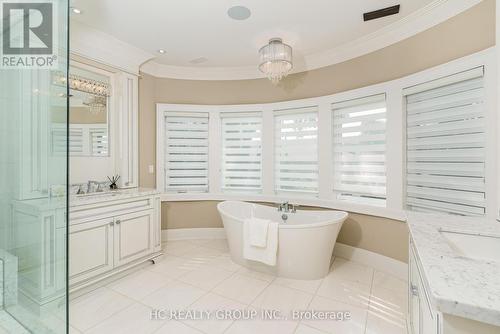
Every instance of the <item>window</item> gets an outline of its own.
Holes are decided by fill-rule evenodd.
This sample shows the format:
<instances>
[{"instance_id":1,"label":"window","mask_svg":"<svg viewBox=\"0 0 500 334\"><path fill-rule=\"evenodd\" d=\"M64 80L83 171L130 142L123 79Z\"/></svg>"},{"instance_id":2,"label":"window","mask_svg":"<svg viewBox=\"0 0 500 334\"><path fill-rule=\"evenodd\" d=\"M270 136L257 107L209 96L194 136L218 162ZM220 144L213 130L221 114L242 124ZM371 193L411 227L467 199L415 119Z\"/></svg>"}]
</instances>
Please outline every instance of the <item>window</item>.
<instances>
[{"instance_id":1,"label":"window","mask_svg":"<svg viewBox=\"0 0 500 334\"><path fill-rule=\"evenodd\" d=\"M499 151L497 142L498 118L496 110L494 49L401 78L337 94L291 101L238 105L206 105L158 104L157 109L157 183L162 190L171 193L185 192L198 193L191 196L165 196L174 200L217 200L232 199L274 201L288 200L294 203L321 206L401 220L405 218L405 211L435 212L465 215L495 215L498 202ZM85 136L84 150L89 142Z\"/></svg>"},{"instance_id":2,"label":"window","mask_svg":"<svg viewBox=\"0 0 500 334\"><path fill-rule=\"evenodd\" d=\"M59 126L52 129L52 151L54 155L65 155L68 149L67 136L68 138L68 130L63 126ZM69 155L81 155L83 152L83 129L79 128L69 128Z\"/></svg>"},{"instance_id":3,"label":"window","mask_svg":"<svg viewBox=\"0 0 500 334\"><path fill-rule=\"evenodd\" d=\"M109 155L109 145L107 124L69 124L69 154L72 156L104 157ZM67 147L66 146L67 130L65 126L55 126L52 130L52 150L55 155L66 154Z\"/></svg>"},{"instance_id":4,"label":"window","mask_svg":"<svg viewBox=\"0 0 500 334\"><path fill-rule=\"evenodd\" d=\"M180 112L166 112L164 117L165 125L165 141L164 146L165 150L164 171L165 188L167 192L181 193L192 192L208 192L208 134L209 122L208 113Z\"/></svg>"},{"instance_id":5,"label":"window","mask_svg":"<svg viewBox=\"0 0 500 334\"><path fill-rule=\"evenodd\" d=\"M222 133L222 185L223 191L254 192L260 192L262 185L261 155L262 147L262 114L258 112L249 113L231 112L229 113L221 113Z\"/></svg>"},{"instance_id":6,"label":"window","mask_svg":"<svg viewBox=\"0 0 500 334\"><path fill-rule=\"evenodd\" d=\"M483 81L483 67L475 69L405 89L407 116L407 207L412 210L452 213L466 215L485 215L485 115Z\"/></svg>"},{"instance_id":7,"label":"window","mask_svg":"<svg viewBox=\"0 0 500 334\"><path fill-rule=\"evenodd\" d=\"M310 107L282 110L275 112L275 189L276 193L291 193L311 195L317 196L318 192L318 107Z\"/></svg>"},{"instance_id":8,"label":"window","mask_svg":"<svg viewBox=\"0 0 500 334\"><path fill-rule=\"evenodd\" d=\"M385 206L386 192L386 158L385 154L386 134L386 111L385 94L381 94L332 104L333 116L333 147L334 169L334 189L337 199L373 205Z\"/></svg>"}]
</instances>

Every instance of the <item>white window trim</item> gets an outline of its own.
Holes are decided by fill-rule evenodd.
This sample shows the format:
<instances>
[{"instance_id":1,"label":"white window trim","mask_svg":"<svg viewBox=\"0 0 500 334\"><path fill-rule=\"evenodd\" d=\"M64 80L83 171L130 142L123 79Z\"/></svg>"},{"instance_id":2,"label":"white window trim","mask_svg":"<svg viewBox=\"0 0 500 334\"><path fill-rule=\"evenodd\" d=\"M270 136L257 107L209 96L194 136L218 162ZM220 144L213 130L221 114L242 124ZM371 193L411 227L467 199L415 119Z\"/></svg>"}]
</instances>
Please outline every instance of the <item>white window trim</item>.
<instances>
[{"instance_id":1,"label":"white window trim","mask_svg":"<svg viewBox=\"0 0 500 334\"><path fill-rule=\"evenodd\" d=\"M404 206L405 198L405 167L406 158L405 154L406 136L404 100L402 92L404 88L430 81L479 66L484 66L485 70L484 80L487 127L486 132L487 144L486 176L487 218L496 218L498 210L497 178L497 150L499 146L496 133L498 121L497 114L496 88L497 78L495 47L399 79L322 97L273 103L238 105L211 105L157 104L157 180L158 190L163 192L163 144L164 136L162 128L163 114L168 111L188 111L209 112L210 117L209 148L210 159L209 168L209 193L201 194L162 194L162 201L217 200L239 200L273 202L289 200L296 204L328 208L395 219L404 221L406 217ZM369 96L386 93L387 116L386 149L386 170L388 177L386 187L387 200L385 208L335 200L333 191L332 118L331 104L337 102ZM307 105L318 105L318 115L319 121L318 140L321 144L318 156L319 176L319 198L293 198L274 195L274 110L293 108ZM263 118L262 149L262 194L225 194L220 190L221 178L220 112L248 112L261 111Z\"/></svg>"}]
</instances>

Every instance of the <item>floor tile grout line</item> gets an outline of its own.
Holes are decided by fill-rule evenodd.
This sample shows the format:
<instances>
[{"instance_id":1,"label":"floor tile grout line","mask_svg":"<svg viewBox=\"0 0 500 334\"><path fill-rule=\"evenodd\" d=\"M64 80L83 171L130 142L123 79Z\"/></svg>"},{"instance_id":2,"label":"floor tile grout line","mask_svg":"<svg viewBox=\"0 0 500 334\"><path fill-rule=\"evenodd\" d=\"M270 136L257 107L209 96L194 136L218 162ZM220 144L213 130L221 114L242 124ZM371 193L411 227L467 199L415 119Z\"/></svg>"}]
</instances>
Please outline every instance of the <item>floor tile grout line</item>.
<instances>
[{"instance_id":1,"label":"floor tile grout line","mask_svg":"<svg viewBox=\"0 0 500 334\"><path fill-rule=\"evenodd\" d=\"M167 275L162 275L157 273L155 273L162 276L167 279L169 280L162 285L146 295L140 299L143 299L149 296L163 288L167 286L173 279L166 276ZM129 296L121 292L116 290L110 286L107 286L109 289L117 293L127 297L135 301L141 302L140 301L140 300L135 298L131 296Z\"/></svg>"},{"instance_id":2,"label":"floor tile grout line","mask_svg":"<svg viewBox=\"0 0 500 334\"><path fill-rule=\"evenodd\" d=\"M104 319L100 322L99 323L92 326L87 329L88 330L82 331L83 334L87 333L93 329L100 325L114 316L119 313L125 311L125 310L130 308L134 306L135 302L131 303L131 304L110 316ZM77 329L81 331L81 330L77 328ZM75 327L73 324L72 326ZM71 323L69 324L71 325Z\"/></svg>"},{"instance_id":3,"label":"floor tile grout line","mask_svg":"<svg viewBox=\"0 0 500 334\"><path fill-rule=\"evenodd\" d=\"M366 334L367 332L367 330L368 318L372 302L373 287L375 276L375 269L373 269L372 274L372 278L370 288L370 293L368 307L366 314L364 329L364 333Z\"/></svg>"},{"instance_id":4,"label":"floor tile grout line","mask_svg":"<svg viewBox=\"0 0 500 334\"><path fill-rule=\"evenodd\" d=\"M190 252L194 250L203 248L217 251L219 254L207 261L207 263L200 264L202 267L207 266L212 266L218 270L231 274L209 289L203 288L198 286L181 280L182 277L189 273L200 268L190 270L180 276L174 278L159 271L152 271L153 267L142 268L142 272L151 272L164 277L169 281L149 294L144 298L167 286L173 282L177 282L194 287L204 291L202 295L183 308L187 309L211 293L218 296L240 304L245 306L245 309L251 308L257 299L268 290L270 286L276 285L313 296L307 305L307 310L316 296L331 300L347 304L359 308L359 306L336 299L318 295L318 292L325 282L324 279L317 285L313 292L279 283L278 277L272 277L268 280L243 272L244 266L235 270L231 270L209 263L222 256L227 256L230 252L219 249L203 245L190 244L196 246ZM214 291L236 275L239 275L266 283L264 288L249 302L244 302L220 294ZM150 306L145 304L141 301L121 293L106 285L98 288L103 288L122 296L133 303L114 313L94 326L90 327L87 331L97 326L117 314L129 308L137 303L146 307L151 308ZM371 269L371 278L369 286L369 292L368 307L365 311L366 315L364 327L364 333L366 334L368 319L368 314L373 301L373 293L376 269L366 265L345 259L347 261L355 263ZM302 323L302 321L297 321L293 332L297 331L301 324L308 327L316 329L321 332L323 331L314 327ZM191 257L173 254L167 254L169 256L189 261ZM197 328L180 321L178 322L196 331L205 332ZM223 332L225 333L233 326L236 321L232 321ZM152 331L155 332L161 329L165 325L163 324L158 328ZM389 273L383 273L393 276ZM357 283L363 284L363 283L355 281ZM135 273L140 273L140 270Z\"/></svg>"},{"instance_id":5,"label":"floor tile grout line","mask_svg":"<svg viewBox=\"0 0 500 334\"><path fill-rule=\"evenodd\" d=\"M83 333L88 331L94 327L98 325L107 320L113 316L133 305L137 301L134 299L130 297L120 293L106 286L104 286L100 288L104 288L128 300L132 303L114 312L110 315L107 317L103 319L97 324L90 327L86 330L83 330L77 327L70 320L69 322L70 326L75 327L75 328ZM70 314L71 312L71 304L70 306ZM92 290L95 291L97 290Z\"/></svg>"}]
</instances>

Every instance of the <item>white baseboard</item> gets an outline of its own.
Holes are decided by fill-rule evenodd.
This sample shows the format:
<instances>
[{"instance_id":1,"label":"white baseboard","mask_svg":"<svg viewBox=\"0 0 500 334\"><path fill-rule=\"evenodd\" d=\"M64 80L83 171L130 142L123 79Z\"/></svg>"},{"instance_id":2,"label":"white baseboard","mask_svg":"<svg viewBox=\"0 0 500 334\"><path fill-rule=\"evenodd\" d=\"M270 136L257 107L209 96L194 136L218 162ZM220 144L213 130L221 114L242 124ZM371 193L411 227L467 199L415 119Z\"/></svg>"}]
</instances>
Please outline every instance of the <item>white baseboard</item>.
<instances>
[{"instance_id":1,"label":"white baseboard","mask_svg":"<svg viewBox=\"0 0 500 334\"><path fill-rule=\"evenodd\" d=\"M334 255L343 258L366 265L378 270L390 273L404 280L407 280L407 276L408 268L406 263L381 255L377 253L343 244L337 242L334 249ZM202 239L226 239L224 228L190 228L188 229L174 229L162 230L162 240L164 241Z\"/></svg>"},{"instance_id":2,"label":"white baseboard","mask_svg":"<svg viewBox=\"0 0 500 334\"><path fill-rule=\"evenodd\" d=\"M405 263L383 255L363 249L354 247L337 242L334 249L334 255L343 258L366 265L378 270L393 274L397 277L406 281L408 280L408 265Z\"/></svg>"},{"instance_id":3,"label":"white baseboard","mask_svg":"<svg viewBox=\"0 0 500 334\"><path fill-rule=\"evenodd\" d=\"M162 230L162 240L165 241L199 239L225 239L226 235L224 229L225 228L188 228L184 229L172 229Z\"/></svg>"}]
</instances>

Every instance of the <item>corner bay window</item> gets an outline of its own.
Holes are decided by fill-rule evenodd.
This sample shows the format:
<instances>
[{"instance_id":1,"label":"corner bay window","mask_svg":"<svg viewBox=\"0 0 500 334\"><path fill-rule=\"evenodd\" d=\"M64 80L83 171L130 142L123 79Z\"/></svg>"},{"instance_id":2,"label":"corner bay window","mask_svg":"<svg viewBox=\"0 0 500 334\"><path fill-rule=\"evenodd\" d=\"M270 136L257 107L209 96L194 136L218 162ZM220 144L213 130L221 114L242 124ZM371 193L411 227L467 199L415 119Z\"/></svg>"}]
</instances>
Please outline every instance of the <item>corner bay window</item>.
<instances>
[{"instance_id":1,"label":"corner bay window","mask_svg":"<svg viewBox=\"0 0 500 334\"><path fill-rule=\"evenodd\" d=\"M261 104L237 105L192 105L158 104L158 185L161 190L170 194L187 193L191 196L168 197L173 200L224 200L228 199L274 201L288 200L295 203L403 219L405 210L466 215L483 215L495 212L497 175L496 166L498 149L493 132L497 127L492 77L484 75L493 64L489 57L481 56L444 65L392 81L337 94L300 100ZM105 135L96 132L91 139L97 154L105 154L107 149ZM74 153L81 148L75 131L71 148ZM57 132L52 139L57 144Z\"/></svg>"}]
</instances>

